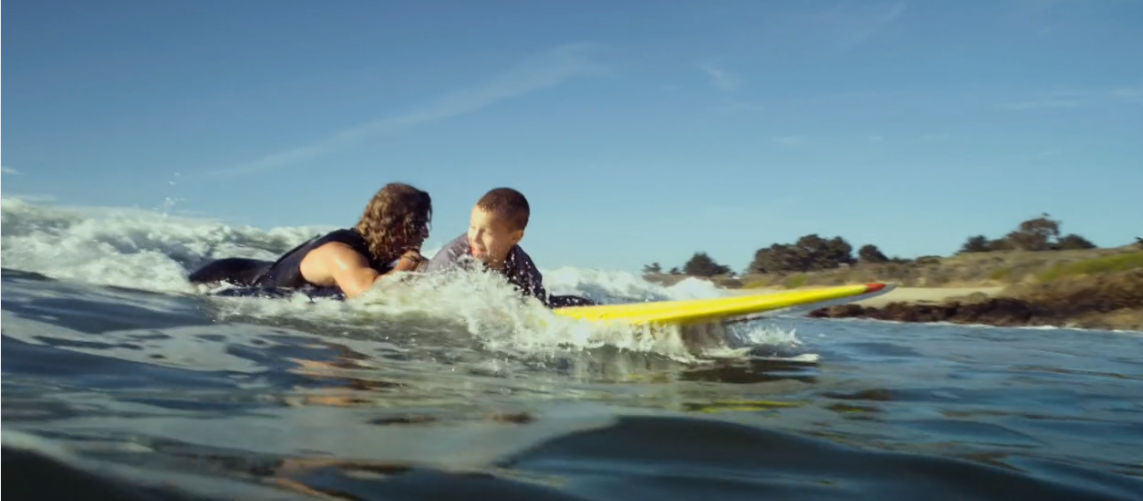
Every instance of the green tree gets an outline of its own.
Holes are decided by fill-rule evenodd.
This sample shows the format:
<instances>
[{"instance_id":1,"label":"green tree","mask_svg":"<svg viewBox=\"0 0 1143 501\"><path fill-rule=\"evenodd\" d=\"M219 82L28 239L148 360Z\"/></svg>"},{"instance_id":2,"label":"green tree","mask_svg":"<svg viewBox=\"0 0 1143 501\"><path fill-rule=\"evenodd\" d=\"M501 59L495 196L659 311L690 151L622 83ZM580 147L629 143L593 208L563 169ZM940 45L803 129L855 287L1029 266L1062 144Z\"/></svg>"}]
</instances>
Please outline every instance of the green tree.
<instances>
[{"instance_id":1,"label":"green tree","mask_svg":"<svg viewBox=\"0 0 1143 501\"><path fill-rule=\"evenodd\" d=\"M858 254L858 261L865 263L881 263L888 262L889 258L875 245L871 244L866 244L859 249Z\"/></svg>"},{"instance_id":2,"label":"green tree","mask_svg":"<svg viewBox=\"0 0 1143 501\"><path fill-rule=\"evenodd\" d=\"M773 244L769 247L757 250L754 259L749 267L750 271L758 273L790 272L795 271L801 272L836 268L843 264L853 264L855 261L852 255L852 246L840 236L827 239L814 233L800 237L794 244Z\"/></svg>"},{"instance_id":3,"label":"green tree","mask_svg":"<svg viewBox=\"0 0 1143 501\"><path fill-rule=\"evenodd\" d=\"M660 264L657 262L655 262L644 266L642 272L645 274L658 274L662 273L662 269Z\"/></svg>"},{"instance_id":4,"label":"green tree","mask_svg":"<svg viewBox=\"0 0 1143 501\"><path fill-rule=\"evenodd\" d=\"M1049 214L1045 213L1040 216L1021 222L1018 227L1001 238L990 240L983 235L970 236L957 253L1021 250L1030 251L1040 251L1095 248L1096 246L1085 238L1076 234L1060 236L1060 227L1062 223L1058 220L1052 219Z\"/></svg>"},{"instance_id":5,"label":"green tree","mask_svg":"<svg viewBox=\"0 0 1143 501\"><path fill-rule=\"evenodd\" d=\"M852 246L841 237L836 237L829 239L823 238L816 234L811 234L801 237L795 244L798 249L798 254L804 258L804 264L803 271L822 270L836 268L843 264L853 264L855 261L852 255Z\"/></svg>"},{"instance_id":6,"label":"green tree","mask_svg":"<svg viewBox=\"0 0 1143 501\"><path fill-rule=\"evenodd\" d=\"M1056 240L1059 236L1060 221L1051 219L1049 215L1045 213L1038 217L1021 222L1017 229L1009 233L1005 238L1016 249L1028 251L1043 251L1052 250Z\"/></svg>"},{"instance_id":7,"label":"green tree","mask_svg":"<svg viewBox=\"0 0 1143 501\"><path fill-rule=\"evenodd\" d=\"M968 238L957 253L970 253L989 252L993 250L991 243L987 237L983 235L976 235Z\"/></svg>"},{"instance_id":8,"label":"green tree","mask_svg":"<svg viewBox=\"0 0 1143 501\"><path fill-rule=\"evenodd\" d=\"M1096 245L1082 236L1075 234L1069 234L1062 237L1060 237L1056 243L1055 248L1059 250L1074 250L1091 249L1096 248Z\"/></svg>"},{"instance_id":9,"label":"green tree","mask_svg":"<svg viewBox=\"0 0 1143 501\"><path fill-rule=\"evenodd\" d=\"M730 273L730 268L714 261L709 255L704 252L697 252L683 265L683 272L687 275L708 277Z\"/></svg>"},{"instance_id":10,"label":"green tree","mask_svg":"<svg viewBox=\"0 0 1143 501\"><path fill-rule=\"evenodd\" d=\"M748 268L751 272L764 274L769 273L797 270L802 267L802 261L793 245L774 243L770 247L760 249L755 252L754 258Z\"/></svg>"}]
</instances>

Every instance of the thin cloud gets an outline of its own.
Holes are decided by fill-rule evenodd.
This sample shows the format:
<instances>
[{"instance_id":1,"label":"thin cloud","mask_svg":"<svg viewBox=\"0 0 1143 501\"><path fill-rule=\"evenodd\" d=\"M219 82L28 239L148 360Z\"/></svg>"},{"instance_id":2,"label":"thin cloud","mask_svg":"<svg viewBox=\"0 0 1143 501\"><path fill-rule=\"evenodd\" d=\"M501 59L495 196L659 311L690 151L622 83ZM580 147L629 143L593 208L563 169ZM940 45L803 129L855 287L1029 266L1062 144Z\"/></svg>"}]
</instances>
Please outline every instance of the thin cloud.
<instances>
[{"instance_id":1,"label":"thin cloud","mask_svg":"<svg viewBox=\"0 0 1143 501\"><path fill-rule=\"evenodd\" d=\"M1017 0L1015 3L1019 6L1020 10L1026 13L1038 13L1047 11L1058 5L1067 3L1067 0Z\"/></svg>"},{"instance_id":2,"label":"thin cloud","mask_svg":"<svg viewBox=\"0 0 1143 501\"><path fill-rule=\"evenodd\" d=\"M848 35L842 42L842 46L847 49L855 47L863 43L885 28L893 23L904 14L908 6L908 2L896 2L869 6L865 8L863 12L845 12L841 14L852 24Z\"/></svg>"},{"instance_id":3,"label":"thin cloud","mask_svg":"<svg viewBox=\"0 0 1143 501\"><path fill-rule=\"evenodd\" d=\"M711 110L721 113L731 114L740 113L755 113L765 111L766 107L764 105L760 104L745 102L734 102L715 106Z\"/></svg>"},{"instance_id":4,"label":"thin cloud","mask_svg":"<svg viewBox=\"0 0 1143 501\"><path fill-rule=\"evenodd\" d=\"M603 66L592 58L603 47L584 43L558 46L539 56L525 60L480 86L448 95L427 106L404 114L385 117L342 130L326 138L298 147L271 154L250 163L209 173L213 176L236 176L264 171L318 156L327 152L347 146L366 137L390 133L413 126L434 122L478 111L501 101L558 85L568 80L602 71Z\"/></svg>"},{"instance_id":5,"label":"thin cloud","mask_svg":"<svg viewBox=\"0 0 1143 501\"><path fill-rule=\"evenodd\" d=\"M11 175L19 175L22 173L21 172L13 168L5 166L1 166L3 167L0 167L0 171L2 171L2 174Z\"/></svg>"},{"instance_id":6,"label":"thin cloud","mask_svg":"<svg viewBox=\"0 0 1143 501\"><path fill-rule=\"evenodd\" d=\"M1120 88L1113 91L1111 95L1123 100L1135 103L1143 103L1143 87L1138 87L1134 88Z\"/></svg>"},{"instance_id":7,"label":"thin cloud","mask_svg":"<svg viewBox=\"0 0 1143 501\"><path fill-rule=\"evenodd\" d=\"M1070 4L1097 4L1100 2L1089 0L1017 0L1015 3L1019 12L1028 15L1036 15L1043 14L1056 9L1058 7Z\"/></svg>"},{"instance_id":8,"label":"thin cloud","mask_svg":"<svg viewBox=\"0 0 1143 501\"><path fill-rule=\"evenodd\" d=\"M1052 33L1060 23L1065 23L1071 18L1077 15L1083 16L1094 10L1135 3L1135 0L1115 1L1093 0L1014 0L1012 4L1010 16L1017 24L1026 26L1040 35L1046 35Z\"/></svg>"},{"instance_id":9,"label":"thin cloud","mask_svg":"<svg viewBox=\"0 0 1143 501\"><path fill-rule=\"evenodd\" d=\"M1143 103L1143 87L1121 87L1112 89L1065 90L1039 94L1038 98L1022 101L1007 102L996 105L997 108L1015 111L1050 109L1065 109L1089 106L1100 106L1112 104L1116 101L1134 103Z\"/></svg>"},{"instance_id":10,"label":"thin cloud","mask_svg":"<svg viewBox=\"0 0 1143 501\"><path fill-rule=\"evenodd\" d=\"M997 106L1003 109L1017 111L1044 109L1052 109L1075 108L1080 106L1081 101L1077 99L1046 99L1044 100L1038 100L1017 102L1003 103Z\"/></svg>"},{"instance_id":11,"label":"thin cloud","mask_svg":"<svg viewBox=\"0 0 1143 501\"><path fill-rule=\"evenodd\" d=\"M1082 99L1090 96L1093 92L1085 90L1057 90L1045 94L1048 98L1069 99Z\"/></svg>"},{"instance_id":12,"label":"thin cloud","mask_svg":"<svg viewBox=\"0 0 1143 501\"><path fill-rule=\"evenodd\" d=\"M741 84L741 79L729 71L712 63L707 63L698 63L696 66L707 75L712 86L723 91L732 91L738 88Z\"/></svg>"},{"instance_id":13,"label":"thin cloud","mask_svg":"<svg viewBox=\"0 0 1143 501\"><path fill-rule=\"evenodd\" d=\"M771 138L772 141L778 144L786 146L794 146L806 143L808 140L805 136L797 135L782 135L780 136L775 136Z\"/></svg>"}]
</instances>

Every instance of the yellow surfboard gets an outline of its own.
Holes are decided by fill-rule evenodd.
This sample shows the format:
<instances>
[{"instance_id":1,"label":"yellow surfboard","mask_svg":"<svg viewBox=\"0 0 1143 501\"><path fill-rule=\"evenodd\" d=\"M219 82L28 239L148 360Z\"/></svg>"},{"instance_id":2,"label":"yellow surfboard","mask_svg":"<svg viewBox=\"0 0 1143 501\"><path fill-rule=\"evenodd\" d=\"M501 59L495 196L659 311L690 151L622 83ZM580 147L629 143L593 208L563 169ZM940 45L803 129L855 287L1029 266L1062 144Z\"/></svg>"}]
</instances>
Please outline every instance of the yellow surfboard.
<instances>
[{"instance_id":1,"label":"yellow surfboard","mask_svg":"<svg viewBox=\"0 0 1143 501\"><path fill-rule=\"evenodd\" d=\"M790 307L849 298L858 299L887 292L893 289L880 282L860 285L830 287L819 289L704 299L567 307L554 309L555 314L590 321L615 321L634 324L665 324L682 325L717 322L726 319Z\"/></svg>"}]
</instances>

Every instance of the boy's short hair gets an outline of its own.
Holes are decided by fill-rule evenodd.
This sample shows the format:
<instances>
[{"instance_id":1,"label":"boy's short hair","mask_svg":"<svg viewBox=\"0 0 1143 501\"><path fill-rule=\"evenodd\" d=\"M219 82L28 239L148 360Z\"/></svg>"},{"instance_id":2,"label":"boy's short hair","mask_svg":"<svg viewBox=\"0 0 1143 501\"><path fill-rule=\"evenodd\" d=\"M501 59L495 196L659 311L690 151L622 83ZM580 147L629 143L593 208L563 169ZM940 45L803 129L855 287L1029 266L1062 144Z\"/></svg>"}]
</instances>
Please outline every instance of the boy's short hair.
<instances>
[{"instance_id":1,"label":"boy's short hair","mask_svg":"<svg viewBox=\"0 0 1143 501\"><path fill-rule=\"evenodd\" d=\"M503 217L515 230L522 230L526 228L530 215L530 206L525 196L517 190L511 188L501 187L490 190L477 202L476 206L486 211L495 213Z\"/></svg>"}]
</instances>

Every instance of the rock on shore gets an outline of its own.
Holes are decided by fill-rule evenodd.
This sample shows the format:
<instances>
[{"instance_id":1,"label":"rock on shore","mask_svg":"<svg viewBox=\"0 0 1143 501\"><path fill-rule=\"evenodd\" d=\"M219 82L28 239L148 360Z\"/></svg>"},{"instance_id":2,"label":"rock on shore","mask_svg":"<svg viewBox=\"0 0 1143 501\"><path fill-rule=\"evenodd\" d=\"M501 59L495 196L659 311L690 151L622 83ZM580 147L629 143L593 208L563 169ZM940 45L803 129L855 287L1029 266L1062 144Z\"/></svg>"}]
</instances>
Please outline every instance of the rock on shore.
<instances>
[{"instance_id":1,"label":"rock on shore","mask_svg":"<svg viewBox=\"0 0 1143 501\"><path fill-rule=\"evenodd\" d=\"M960 299L952 299L937 303L894 301L875 306L848 304L813 310L807 315L814 318L864 318L908 322L942 322L1004 326L1053 326L1103 329L1143 330L1143 273L1133 272L1093 277L1078 277L1051 283L1012 287L996 298L980 293Z\"/></svg>"}]
</instances>

